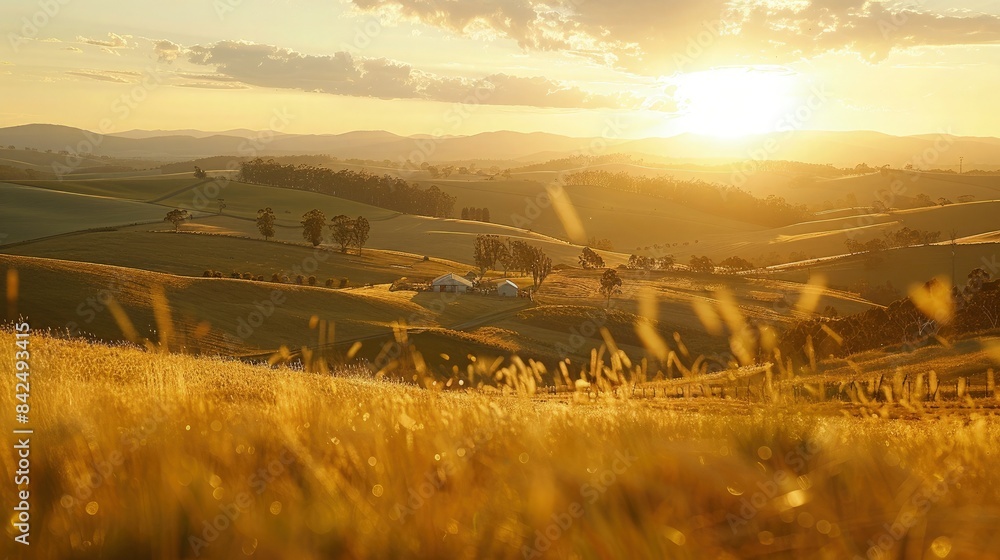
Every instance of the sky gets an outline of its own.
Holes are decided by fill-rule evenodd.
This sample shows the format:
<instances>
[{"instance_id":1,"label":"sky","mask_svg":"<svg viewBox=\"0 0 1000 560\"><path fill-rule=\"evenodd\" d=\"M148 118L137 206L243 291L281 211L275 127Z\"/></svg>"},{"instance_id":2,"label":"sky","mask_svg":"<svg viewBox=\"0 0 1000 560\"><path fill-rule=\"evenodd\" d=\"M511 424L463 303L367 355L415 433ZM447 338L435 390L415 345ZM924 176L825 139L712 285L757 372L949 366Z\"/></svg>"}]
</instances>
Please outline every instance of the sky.
<instances>
[{"instance_id":1,"label":"sky","mask_svg":"<svg viewBox=\"0 0 1000 560\"><path fill-rule=\"evenodd\" d=\"M610 135L633 138L694 133L728 138L790 129L871 130L897 135L947 133L969 136L1000 136L1000 111L995 110L1000 84L1000 1L996 0L499 0L5 0L0 6L0 126L48 122L103 132L193 129L219 131L241 128L291 133L322 134L381 129L400 134L466 135L495 130L535 131L583 137Z\"/></svg>"}]
</instances>

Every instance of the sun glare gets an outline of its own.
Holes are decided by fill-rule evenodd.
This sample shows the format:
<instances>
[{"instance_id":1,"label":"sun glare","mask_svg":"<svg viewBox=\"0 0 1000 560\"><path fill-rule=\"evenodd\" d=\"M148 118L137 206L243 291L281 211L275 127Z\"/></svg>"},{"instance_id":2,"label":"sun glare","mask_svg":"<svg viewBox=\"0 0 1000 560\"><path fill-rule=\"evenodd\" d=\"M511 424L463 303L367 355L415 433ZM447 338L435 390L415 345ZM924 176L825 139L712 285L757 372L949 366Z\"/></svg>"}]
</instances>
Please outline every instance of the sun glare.
<instances>
[{"instance_id":1,"label":"sun glare","mask_svg":"<svg viewBox=\"0 0 1000 560\"><path fill-rule=\"evenodd\" d=\"M721 137L735 137L772 132L778 127L783 115L793 109L792 95L795 78L790 72L747 68L723 68L683 75L675 80L677 98L681 115L674 124L679 128L693 133Z\"/></svg>"}]
</instances>

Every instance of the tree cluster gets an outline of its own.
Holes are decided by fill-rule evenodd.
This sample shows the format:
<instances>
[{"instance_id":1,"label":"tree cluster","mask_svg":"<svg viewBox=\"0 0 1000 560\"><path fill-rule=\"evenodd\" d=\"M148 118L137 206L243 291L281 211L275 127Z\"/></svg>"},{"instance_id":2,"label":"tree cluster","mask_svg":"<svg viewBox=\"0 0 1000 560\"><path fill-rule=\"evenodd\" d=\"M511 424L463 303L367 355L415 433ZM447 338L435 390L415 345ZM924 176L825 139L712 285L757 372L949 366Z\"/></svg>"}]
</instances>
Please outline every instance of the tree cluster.
<instances>
[{"instance_id":1,"label":"tree cluster","mask_svg":"<svg viewBox=\"0 0 1000 560\"><path fill-rule=\"evenodd\" d=\"M579 258L579 262L582 268L587 269L594 269L605 268L605 262L601 256L589 247L585 247L582 252Z\"/></svg>"},{"instance_id":2,"label":"tree cluster","mask_svg":"<svg viewBox=\"0 0 1000 560\"><path fill-rule=\"evenodd\" d=\"M733 256L725 259L719 263L719 267L728 272L739 272L751 270L756 268L752 262L737 256Z\"/></svg>"},{"instance_id":3,"label":"tree cluster","mask_svg":"<svg viewBox=\"0 0 1000 560\"><path fill-rule=\"evenodd\" d=\"M781 336L779 347L784 355L808 360L808 348L811 343L817 356L842 356L892 346L901 345L913 348L932 343L940 336L953 336L1000 328L1000 281L989 281L990 274L982 268L970 272L965 288L952 287L947 305L951 312L943 315L950 316L950 320L930 316L916 304L912 297L897 300L884 308L875 308L859 314L831 319L815 319L799 322ZM936 281L930 281L920 288L926 295L942 288Z\"/></svg>"},{"instance_id":4,"label":"tree cluster","mask_svg":"<svg viewBox=\"0 0 1000 560\"><path fill-rule=\"evenodd\" d=\"M727 217L737 220L774 227L800 222L810 217L805 205L792 205L780 197L772 195L764 199L756 198L748 192L735 187L715 184L697 180L684 181L668 177L652 177L636 176L625 172L591 171L578 172L567 177L567 184L586 185L662 198L683 206L697 209L710 214Z\"/></svg>"},{"instance_id":5,"label":"tree cluster","mask_svg":"<svg viewBox=\"0 0 1000 560\"><path fill-rule=\"evenodd\" d=\"M303 238L317 246L323 242L325 228L330 227L332 241L340 245L340 253L346 253L351 246L356 246L360 255L369 237L370 229L370 222L362 216L353 219L345 215L338 215L331 219L329 225L324 213L316 208L304 214L301 222L303 229Z\"/></svg>"},{"instance_id":6,"label":"tree cluster","mask_svg":"<svg viewBox=\"0 0 1000 560\"><path fill-rule=\"evenodd\" d=\"M366 171L336 170L304 164L296 165L284 165L271 159L266 161L259 157L241 164L238 180L249 183L296 189L326 194L405 213L445 218L453 216L455 197L444 192L435 184L423 190L417 185L387 174L379 176Z\"/></svg>"},{"instance_id":7,"label":"tree cluster","mask_svg":"<svg viewBox=\"0 0 1000 560\"><path fill-rule=\"evenodd\" d=\"M496 235L478 235L474 243L474 260L480 271L480 279L487 270L497 270L502 268L505 274L512 272L531 275L533 279L533 285L537 289L552 271L552 261L541 249L520 240L507 238L503 239Z\"/></svg>"},{"instance_id":8,"label":"tree cluster","mask_svg":"<svg viewBox=\"0 0 1000 560\"><path fill-rule=\"evenodd\" d=\"M715 265L712 259L707 256L698 257L693 255L688 263L692 271L706 273L715 273Z\"/></svg>"},{"instance_id":9,"label":"tree cluster","mask_svg":"<svg viewBox=\"0 0 1000 560\"><path fill-rule=\"evenodd\" d=\"M904 227L899 230L884 232L883 238L877 238L864 242L851 238L844 242L850 254L858 254L883 251L892 248L897 248L926 245L939 242L941 237L941 231L928 231Z\"/></svg>"},{"instance_id":10,"label":"tree cluster","mask_svg":"<svg viewBox=\"0 0 1000 560\"><path fill-rule=\"evenodd\" d=\"M667 270L673 267L675 263L675 258L671 255L664 256L659 258L643 256L632 254L625 267L631 270Z\"/></svg>"},{"instance_id":11,"label":"tree cluster","mask_svg":"<svg viewBox=\"0 0 1000 560\"><path fill-rule=\"evenodd\" d=\"M614 247L612 241L606 238L599 238L595 236L591 236L588 241L588 245L596 249L608 251L613 251Z\"/></svg>"},{"instance_id":12,"label":"tree cluster","mask_svg":"<svg viewBox=\"0 0 1000 560\"><path fill-rule=\"evenodd\" d=\"M465 220L480 221L478 222L491 223L491 218L489 208L463 207L461 211L461 219Z\"/></svg>"}]
</instances>

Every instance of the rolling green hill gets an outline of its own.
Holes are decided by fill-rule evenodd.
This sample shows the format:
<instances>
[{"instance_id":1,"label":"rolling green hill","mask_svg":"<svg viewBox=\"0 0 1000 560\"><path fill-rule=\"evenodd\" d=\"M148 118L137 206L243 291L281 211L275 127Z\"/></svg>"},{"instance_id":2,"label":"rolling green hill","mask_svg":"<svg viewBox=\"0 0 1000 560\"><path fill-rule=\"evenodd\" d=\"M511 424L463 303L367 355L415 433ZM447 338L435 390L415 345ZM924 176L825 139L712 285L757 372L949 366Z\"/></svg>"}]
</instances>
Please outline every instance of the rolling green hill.
<instances>
[{"instance_id":1,"label":"rolling green hill","mask_svg":"<svg viewBox=\"0 0 1000 560\"><path fill-rule=\"evenodd\" d=\"M0 243L5 244L92 228L96 228L162 220L165 211L160 207L124 200L88 195L48 190L0 182Z\"/></svg>"}]
</instances>

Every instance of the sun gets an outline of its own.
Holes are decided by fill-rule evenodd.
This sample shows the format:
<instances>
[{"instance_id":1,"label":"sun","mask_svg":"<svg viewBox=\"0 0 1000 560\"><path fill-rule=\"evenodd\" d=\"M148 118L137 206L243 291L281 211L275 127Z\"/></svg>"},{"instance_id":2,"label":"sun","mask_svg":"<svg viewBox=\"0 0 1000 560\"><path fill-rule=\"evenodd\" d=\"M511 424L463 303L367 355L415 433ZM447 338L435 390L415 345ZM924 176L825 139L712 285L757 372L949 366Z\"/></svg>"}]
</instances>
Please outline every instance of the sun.
<instances>
[{"instance_id":1,"label":"sun","mask_svg":"<svg viewBox=\"0 0 1000 560\"><path fill-rule=\"evenodd\" d=\"M783 69L723 68L681 75L674 80L680 115L673 124L679 129L698 134L728 138L773 132L779 125L783 116L794 109L793 92L796 79L793 73Z\"/></svg>"}]
</instances>

